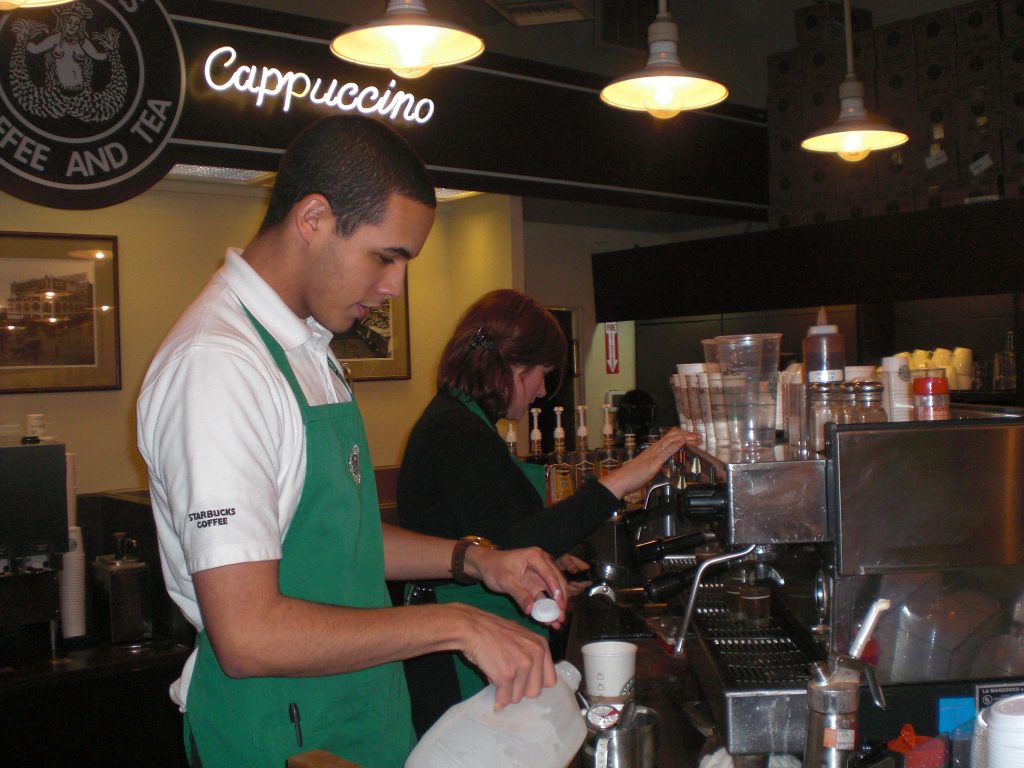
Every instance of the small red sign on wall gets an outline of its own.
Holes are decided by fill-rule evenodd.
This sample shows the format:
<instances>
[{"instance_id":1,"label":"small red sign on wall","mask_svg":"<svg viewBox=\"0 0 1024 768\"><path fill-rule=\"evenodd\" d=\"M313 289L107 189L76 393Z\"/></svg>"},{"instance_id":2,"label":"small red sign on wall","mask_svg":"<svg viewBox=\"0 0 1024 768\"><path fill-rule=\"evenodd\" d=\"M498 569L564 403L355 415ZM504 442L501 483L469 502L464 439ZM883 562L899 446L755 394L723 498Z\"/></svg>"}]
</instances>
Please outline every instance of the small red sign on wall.
<instances>
[{"instance_id":1,"label":"small red sign on wall","mask_svg":"<svg viewBox=\"0 0 1024 768\"><path fill-rule=\"evenodd\" d=\"M618 334L617 327L617 323L613 322L605 323L605 352L606 374L615 374L619 373Z\"/></svg>"}]
</instances>

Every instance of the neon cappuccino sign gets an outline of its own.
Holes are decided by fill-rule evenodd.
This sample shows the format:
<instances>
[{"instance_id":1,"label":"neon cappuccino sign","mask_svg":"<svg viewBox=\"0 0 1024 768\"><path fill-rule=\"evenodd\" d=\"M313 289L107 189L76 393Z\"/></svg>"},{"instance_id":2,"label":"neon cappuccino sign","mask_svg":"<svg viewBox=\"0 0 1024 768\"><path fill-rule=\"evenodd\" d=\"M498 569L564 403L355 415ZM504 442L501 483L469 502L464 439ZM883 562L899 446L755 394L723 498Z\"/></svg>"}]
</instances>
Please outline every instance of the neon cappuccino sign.
<instances>
[{"instance_id":1,"label":"neon cappuccino sign","mask_svg":"<svg viewBox=\"0 0 1024 768\"><path fill-rule=\"evenodd\" d=\"M207 56L204 67L205 82L213 90L220 92L232 90L253 96L258 107L269 99L280 99L282 111L288 112L293 100L307 100L313 104L348 112L353 111L368 115L380 115L391 120L402 120L423 124L430 120L434 112L434 102L428 98L418 99L412 94L396 89L396 81L392 79L384 92L373 86L362 87L354 82L339 83L336 78L329 81L302 72L282 71L276 68L249 64L236 64L239 55L232 46L221 46Z\"/></svg>"}]
</instances>

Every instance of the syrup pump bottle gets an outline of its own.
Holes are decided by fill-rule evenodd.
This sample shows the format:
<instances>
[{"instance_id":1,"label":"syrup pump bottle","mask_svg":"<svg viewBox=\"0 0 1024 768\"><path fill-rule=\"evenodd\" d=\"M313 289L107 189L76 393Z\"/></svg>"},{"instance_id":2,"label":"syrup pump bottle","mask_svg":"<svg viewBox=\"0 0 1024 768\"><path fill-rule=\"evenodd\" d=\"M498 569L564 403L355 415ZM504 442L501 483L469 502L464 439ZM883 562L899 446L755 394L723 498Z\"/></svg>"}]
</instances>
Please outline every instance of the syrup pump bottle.
<instances>
[{"instance_id":1,"label":"syrup pump bottle","mask_svg":"<svg viewBox=\"0 0 1024 768\"><path fill-rule=\"evenodd\" d=\"M573 469L574 482L576 489L581 488L587 480L596 476L595 454L590 449L588 443L588 433L586 412L587 405L578 405L576 409L578 417L576 431L576 448L570 455L570 463Z\"/></svg>"},{"instance_id":2,"label":"syrup pump bottle","mask_svg":"<svg viewBox=\"0 0 1024 768\"><path fill-rule=\"evenodd\" d=\"M637 447L636 435L630 432L625 434L624 439L625 444L621 459L622 463L629 461L639 454ZM644 504L645 488L641 487L629 492L622 498L628 510L636 509Z\"/></svg>"},{"instance_id":3,"label":"syrup pump bottle","mask_svg":"<svg viewBox=\"0 0 1024 768\"><path fill-rule=\"evenodd\" d=\"M811 665L811 679L807 687L808 719L803 764L804 768L846 768L849 758L857 748L859 739L858 713L861 677L866 677L873 700L883 710L886 705L884 695L875 675L873 666L860 658L881 613L889 608L890 601L878 598L872 606L865 621L851 647L849 654L831 653L827 662L817 662Z\"/></svg>"},{"instance_id":4,"label":"syrup pump bottle","mask_svg":"<svg viewBox=\"0 0 1024 768\"><path fill-rule=\"evenodd\" d=\"M614 430L611 420L611 405L606 403L602 405L604 416L604 424L602 430L602 447L597 452L597 475L599 479L619 467L622 462L619 451L614 444Z\"/></svg>"},{"instance_id":5,"label":"syrup pump bottle","mask_svg":"<svg viewBox=\"0 0 1024 768\"><path fill-rule=\"evenodd\" d=\"M530 447L529 454L525 460L529 463L546 465L547 461L542 449L542 434L539 427L539 417L541 413L541 409L536 407L530 409L532 421L532 428L530 432Z\"/></svg>"},{"instance_id":6,"label":"syrup pump bottle","mask_svg":"<svg viewBox=\"0 0 1024 768\"><path fill-rule=\"evenodd\" d=\"M549 505L554 504L571 496L574 492L573 479L573 471L566 452L565 439L565 431L561 422L564 406L553 406L556 422L553 436L554 445L552 453L547 456L548 464L546 470L546 477Z\"/></svg>"},{"instance_id":7,"label":"syrup pump bottle","mask_svg":"<svg viewBox=\"0 0 1024 768\"><path fill-rule=\"evenodd\" d=\"M517 435L514 422L509 421L507 430L504 439L510 455L514 459L518 459Z\"/></svg>"}]
</instances>

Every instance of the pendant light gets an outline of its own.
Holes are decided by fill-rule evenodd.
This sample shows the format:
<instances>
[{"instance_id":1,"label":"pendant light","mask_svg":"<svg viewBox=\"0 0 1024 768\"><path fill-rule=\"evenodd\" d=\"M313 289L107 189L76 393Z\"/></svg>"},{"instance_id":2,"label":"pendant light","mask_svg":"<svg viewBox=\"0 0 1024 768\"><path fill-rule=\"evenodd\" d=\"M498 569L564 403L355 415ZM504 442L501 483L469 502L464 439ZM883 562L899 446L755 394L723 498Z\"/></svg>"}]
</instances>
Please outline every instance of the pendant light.
<instances>
[{"instance_id":1,"label":"pendant light","mask_svg":"<svg viewBox=\"0 0 1024 768\"><path fill-rule=\"evenodd\" d=\"M433 67L462 63L479 55L485 48L481 38L453 24L431 18L427 13L423 0L389 0L383 17L343 32L333 39L330 46L332 53L340 58L357 64L391 69L396 75L407 78L424 76Z\"/></svg>"},{"instance_id":2,"label":"pendant light","mask_svg":"<svg viewBox=\"0 0 1024 768\"><path fill-rule=\"evenodd\" d=\"M9 11L24 8L34 8L61 5L73 1L71 0L0 0L0 12Z\"/></svg>"},{"instance_id":3,"label":"pendant light","mask_svg":"<svg viewBox=\"0 0 1024 768\"><path fill-rule=\"evenodd\" d=\"M672 118L682 111L703 108L723 101L728 95L728 89L723 85L700 74L684 69L681 65L678 53L678 29L667 9L667 0L659 0L659 9L655 19L648 29L649 57L644 69L615 79L601 91L600 96L605 103L618 108L648 112L655 117L662 119Z\"/></svg>"},{"instance_id":4,"label":"pendant light","mask_svg":"<svg viewBox=\"0 0 1024 768\"><path fill-rule=\"evenodd\" d=\"M864 86L854 74L851 12L849 0L844 0L844 15L847 73L839 88L840 112L838 119L833 125L819 130L807 137L801 144L802 148L809 151L839 154L840 158L852 162L863 160L872 151L888 149L901 145L910 139L907 134L886 125L869 116L864 105Z\"/></svg>"}]
</instances>

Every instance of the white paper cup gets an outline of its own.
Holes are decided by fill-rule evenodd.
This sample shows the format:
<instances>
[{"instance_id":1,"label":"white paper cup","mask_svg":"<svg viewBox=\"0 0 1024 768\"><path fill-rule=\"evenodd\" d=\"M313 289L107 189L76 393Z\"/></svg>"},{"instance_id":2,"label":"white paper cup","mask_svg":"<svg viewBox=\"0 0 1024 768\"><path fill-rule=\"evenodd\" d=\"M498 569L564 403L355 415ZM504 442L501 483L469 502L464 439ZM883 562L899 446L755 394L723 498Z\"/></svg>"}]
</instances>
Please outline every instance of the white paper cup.
<instances>
[{"instance_id":1,"label":"white paper cup","mask_svg":"<svg viewBox=\"0 0 1024 768\"><path fill-rule=\"evenodd\" d=\"M844 372L845 379L848 381L859 380L875 380L875 372L876 366L870 365L865 365L861 366L846 366Z\"/></svg>"},{"instance_id":2,"label":"white paper cup","mask_svg":"<svg viewBox=\"0 0 1024 768\"><path fill-rule=\"evenodd\" d=\"M623 699L632 698L634 687L637 645L621 641L600 641L587 644L582 647L585 680L587 692L590 696L608 699Z\"/></svg>"}]
</instances>

